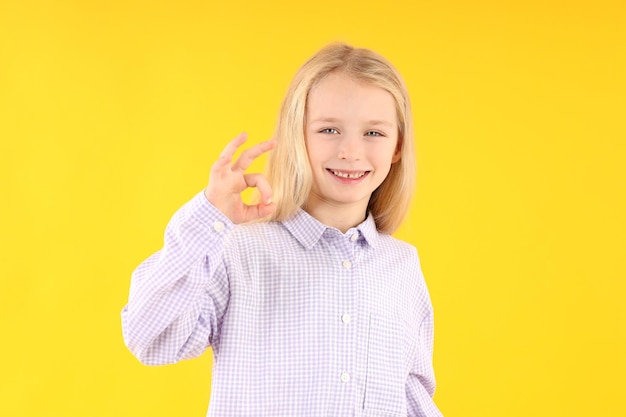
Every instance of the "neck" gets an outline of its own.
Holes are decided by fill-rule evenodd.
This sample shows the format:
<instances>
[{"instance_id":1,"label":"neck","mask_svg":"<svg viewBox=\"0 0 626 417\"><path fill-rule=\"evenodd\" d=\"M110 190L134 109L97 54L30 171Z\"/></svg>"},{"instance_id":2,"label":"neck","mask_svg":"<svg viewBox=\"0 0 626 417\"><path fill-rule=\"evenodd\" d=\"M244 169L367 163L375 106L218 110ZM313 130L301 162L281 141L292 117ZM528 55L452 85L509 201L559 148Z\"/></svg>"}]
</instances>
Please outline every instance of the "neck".
<instances>
[{"instance_id":1,"label":"neck","mask_svg":"<svg viewBox=\"0 0 626 417\"><path fill-rule=\"evenodd\" d=\"M309 200L304 208L304 210L316 219L327 226L335 228L345 233L351 228L361 224L365 219L367 215L367 207L357 203L353 206L338 206Z\"/></svg>"}]
</instances>

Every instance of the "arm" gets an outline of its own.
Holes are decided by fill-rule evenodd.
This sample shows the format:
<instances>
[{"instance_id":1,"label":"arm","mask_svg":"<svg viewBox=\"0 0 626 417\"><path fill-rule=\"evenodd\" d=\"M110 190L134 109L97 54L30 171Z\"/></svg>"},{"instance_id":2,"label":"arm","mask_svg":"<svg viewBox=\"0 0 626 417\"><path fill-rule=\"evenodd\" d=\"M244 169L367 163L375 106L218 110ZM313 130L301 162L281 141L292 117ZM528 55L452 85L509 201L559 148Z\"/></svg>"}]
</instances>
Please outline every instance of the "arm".
<instances>
[{"instance_id":1,"label":"arm","mask_svg":"<svg viewBox=\"0 0 626 417\"><path fill-rule=\"evenodd\" d=\"M275 146L273 141L263 142L242 152L236 161L232 161L237 149L246 141L246 134L241 134L227 145L220 157L212 166L209 183L203 194L198 195L175 214L166 229L164 247L141 264L133 273L128 303L122 311L122 326L125 343L141 362L152 365L165 364L200 355L217 335L229 298L228 278L222 261L225 236L234 224L254 220L268 215L275 210L275 205L271 203L271 188L262 174L245 174L246 170L254 160ZM242 201L241 192L250 187L257 187L261 195L261 203L249 206Z\"/></svg>"},{"instance_id":2,"label":"arm","mask_svg":"<svg viewBox=\"0 0 626 417\"><path fill-rule=\"evenodd\" d=\"M413 365L412 369L407 379L406 388L408 411L408 415L412 417L438 417L442 415L433 401L433 397L436 383L432 363L432 359L434 339L434 328L433 313L432 309L423 319L420 325L417 353Z\"/></svg>"},{"instance_id":3,"label":"arm","mask_svg":"<svg viewBox=\"0 0 626 417\"><path fill-rule=\"evenodd\" d=\"M223 242L227 233L233 226L229 219L211 205L200 193L174 215L166 230L163 248L141 264L133 273L128 303L122 311L122 324L125 344L143 364L154 365L165 364L200 355L210 343L227 305L229 292L227 278L222 265Z\"/></svg>"}]
</instances>

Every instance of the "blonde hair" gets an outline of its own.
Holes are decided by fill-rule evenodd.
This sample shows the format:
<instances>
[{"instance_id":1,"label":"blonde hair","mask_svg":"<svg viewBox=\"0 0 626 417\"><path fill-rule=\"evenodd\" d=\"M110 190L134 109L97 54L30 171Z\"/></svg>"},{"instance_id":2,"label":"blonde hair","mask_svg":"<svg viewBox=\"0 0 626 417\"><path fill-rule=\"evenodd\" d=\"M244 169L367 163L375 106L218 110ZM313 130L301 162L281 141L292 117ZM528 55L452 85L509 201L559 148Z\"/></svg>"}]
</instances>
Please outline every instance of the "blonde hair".
<instances>
[{"instance_id":1,"label":"blonde hair","mask_svg":"<svg viewBox=\"0 0 626 417\"><path fill-rule=\"evenodd\" d=\"M293 216L297 210L305 205L312 187L313 178L308 157L305 138L306 106L309 93L314 86L330 73L339 72L349 76L358 81L365 82L383 89L390 93L395 100L398 122L398 144L400 151L400 159L392 165L389 173L381 185L373 192L368 205L368 210L374 218L378 231L385 233L392 233L399 227L408 212L413 193L415 181L415 160L411 109L407 89L398 71L382 56L368 49L354 47L341 43L336 43L324 47L312 57L299 69L291 83L282 104L274 136L278 144L269 157L266 171L268 180L272 188L272 198L278 208L268 219L281 221Z\"/></svg>"}]
</instances>

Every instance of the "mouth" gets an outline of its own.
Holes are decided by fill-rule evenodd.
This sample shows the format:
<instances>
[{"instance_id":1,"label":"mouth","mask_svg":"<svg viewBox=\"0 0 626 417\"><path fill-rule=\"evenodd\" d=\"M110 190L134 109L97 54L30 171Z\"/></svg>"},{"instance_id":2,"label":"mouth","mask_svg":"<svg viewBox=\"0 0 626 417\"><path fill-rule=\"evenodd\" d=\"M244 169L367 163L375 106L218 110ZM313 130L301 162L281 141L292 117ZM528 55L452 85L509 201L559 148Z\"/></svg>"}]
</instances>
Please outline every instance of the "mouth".
<instances>
[{"instance_id":1,"label":"mouth","mask_svg":"<svg viewBox=\"0 0 626 417\"><path fill-rule=\"evenodd\" d=\"M368 171L346 171L331 169L327 169L330 173L339 178L357 180L361 178L362 178L370 172Z\"/></svg>"}]
</instances>

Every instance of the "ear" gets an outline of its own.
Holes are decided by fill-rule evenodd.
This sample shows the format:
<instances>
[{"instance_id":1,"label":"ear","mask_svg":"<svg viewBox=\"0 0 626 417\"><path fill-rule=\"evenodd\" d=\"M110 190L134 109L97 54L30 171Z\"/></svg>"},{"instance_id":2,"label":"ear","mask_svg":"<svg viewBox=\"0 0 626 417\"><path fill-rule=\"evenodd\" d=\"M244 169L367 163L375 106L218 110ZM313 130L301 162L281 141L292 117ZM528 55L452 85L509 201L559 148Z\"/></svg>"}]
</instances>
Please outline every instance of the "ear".
<instances>
[{"instance_id":1,"label":"ear","mask_svg":"<svg viewBox=\"0 0 626 417\"><path fill-rule=\"evenodd\" d=\"M401 150L402 146L400 141L398 141L398 143L396 147L396 149L392 157L391 163L393 164L397 162L401 159Z\"/></svg>"}]
</instances>

